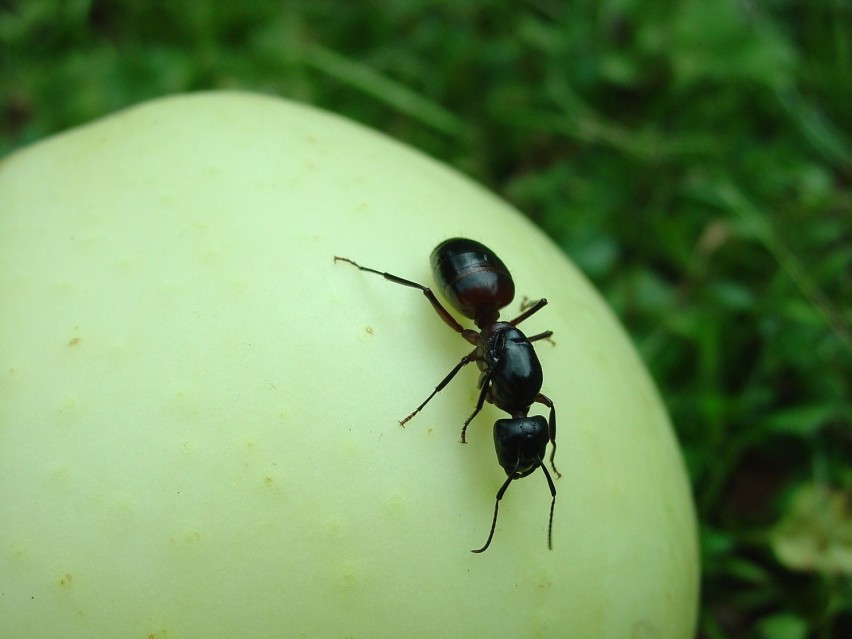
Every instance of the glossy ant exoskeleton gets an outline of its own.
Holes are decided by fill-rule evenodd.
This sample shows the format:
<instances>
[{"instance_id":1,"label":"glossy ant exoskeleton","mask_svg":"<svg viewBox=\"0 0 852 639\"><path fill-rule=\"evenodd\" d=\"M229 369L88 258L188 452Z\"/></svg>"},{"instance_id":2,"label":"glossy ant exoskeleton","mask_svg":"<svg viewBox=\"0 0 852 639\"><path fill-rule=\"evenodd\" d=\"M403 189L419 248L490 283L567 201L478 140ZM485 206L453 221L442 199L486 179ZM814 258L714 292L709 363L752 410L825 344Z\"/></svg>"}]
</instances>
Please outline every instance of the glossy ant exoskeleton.
<instances>
[{"instance_id":1,"label":"glossy ant exoskeleton","mask_svg":"<svg viewBox=\"0 0 852 639\"><path fill-rule=\"evenodd\" d=\"M474 411L463 424L460 442L465 443L466 428L487 401L509 414L512 418L496 420L493 432L498 461L508 476L497 493L491 529L485 544L472 552L481 553L489 547L495 530L499 504L511 481L531 475L540 466L545 476L552 496L548 532L548 547L552 549L552 523L556 493L555 485L543 461L548 441L552 444L549 462L557 477L562 477L554 464L556 444L556 416L553 402L540 392L544 374L531 342L551 337L553 331L546 331L527 338L516 326L548 304L546 298L527 305L518 317L508 322L499 322L499 311L513 301L515 291L512 277L504 264L490 249L472 239L454 238L440 243L432 252L430 261L434 278L445 299L461 314L473 320L479 331L465 328L445 309L428 287L392 274L363 266L347 258L335 256L334 260L348 263L363 271L380 275L390 282L418 289L424 294L443 321L474 346L413 412L399 422L402 426L415 415L469 363L475 361L481 372L477 386L481 389ZM531 405L537 402L549 407L549 419L539 416L528 416Z\"/></svg>"}]
</instances>

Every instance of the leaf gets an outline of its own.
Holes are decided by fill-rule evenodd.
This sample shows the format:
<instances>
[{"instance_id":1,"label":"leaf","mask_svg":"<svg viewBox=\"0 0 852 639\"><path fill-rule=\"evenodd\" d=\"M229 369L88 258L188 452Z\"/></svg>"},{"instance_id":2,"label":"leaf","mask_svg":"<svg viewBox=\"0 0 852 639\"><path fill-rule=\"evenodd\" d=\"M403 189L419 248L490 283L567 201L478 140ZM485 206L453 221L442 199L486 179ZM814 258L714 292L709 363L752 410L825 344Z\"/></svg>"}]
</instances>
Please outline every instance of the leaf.
<instances>
[{"instance_id":1,"label":"leaf","mask_svg":"<svg viewBox=\"0 0 852 639\"><path fill-rule=\"evenodd\" d=\"M806 621L800 617L789 613L780 613L765 617L758 622L759 636L765 639L806 639L808 632L808 625Z\"/></svg>"},{"instance_id":2,"label":"leaf","mask_svg":"<svg viewBox=\"0 0 852 639\"><path fill-rule=\"evenodd\" d=\"M850 510L850 494L816 485L807 485L796 493L784 518L771 535L771 545L779 561L788 568L800 571L852 575L852 514Z\"/></svg>"},{"instance_id":3,"label":"leaf","mask_svg":"<svg viewBox=\"0 0 852 639\"><path fill-rule=\"evenodd\" d=\"M775 412L765 420L762 425L772 432L779 433L784 433L801 436L812 436L824 425L830 421L836 414L834 407L829 404L813 404L811 405L796 406Z\"/></svg>"}]
</instances>

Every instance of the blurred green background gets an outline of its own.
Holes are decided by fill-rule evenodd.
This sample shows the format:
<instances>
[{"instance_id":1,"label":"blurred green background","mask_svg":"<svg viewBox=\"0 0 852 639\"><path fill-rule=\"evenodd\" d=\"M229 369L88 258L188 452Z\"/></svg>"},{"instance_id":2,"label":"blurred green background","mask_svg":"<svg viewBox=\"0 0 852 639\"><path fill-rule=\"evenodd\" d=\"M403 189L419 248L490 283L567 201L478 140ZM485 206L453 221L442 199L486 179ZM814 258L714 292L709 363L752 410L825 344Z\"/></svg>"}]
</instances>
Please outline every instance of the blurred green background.
<instances>
[{"instance_id":1,"label":"blurred green background","mask_svg":"<svg viewBox=\"0 0 852 639\"><path fill-rule=\"evenodd\" d=\"M852 636L852 401L852 141L852 3L848 0L631 0L427 2L421 0L242 2L141 0L0 0L0 156L48 135L140 101L171 93L210 89L245 89L293 98L334 111L392 135L462 170L512 202L546 231L601 289L624 322L661 388L685 451L701 521L703 577L699 636L785 639Z\"/></svg>"}]
</instances>

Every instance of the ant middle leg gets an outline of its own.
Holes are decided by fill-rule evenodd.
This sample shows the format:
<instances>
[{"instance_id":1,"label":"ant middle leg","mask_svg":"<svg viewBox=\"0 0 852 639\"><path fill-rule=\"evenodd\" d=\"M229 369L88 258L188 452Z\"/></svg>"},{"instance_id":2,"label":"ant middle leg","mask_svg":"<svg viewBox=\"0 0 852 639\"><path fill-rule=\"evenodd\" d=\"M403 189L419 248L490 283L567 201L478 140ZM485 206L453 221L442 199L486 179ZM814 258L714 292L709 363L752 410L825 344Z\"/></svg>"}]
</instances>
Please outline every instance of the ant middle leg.
<instances>
[{"instance_id":1,"label":"ant middle leg","mask_svg":"<svg viewBox=\"0 0 852 639\"><path fill-rule=\"evenodd\" d=\"M511 325L515 326L546 306L548 302L545 298L540 299L534 302L530 302L525 298L521 305L522 313L514 319L509 322ZM556 344L551 338L553 331L546 331L526 338L530 343L538 340L545 339L553 344Z\"/></svg>"},{"instance_id":2,"label":"ant middle leg","mask_svg":"<svg viewBox=\"0 0 852 639\"><path fill-rule=\"evenodd\" d=\"M399 422L402 427L411 419L439 392L447 385L464 366L476 359L475 354L475 350L462 358L459 362L436 387L426 399L411 413Z\"/></svg>"}]
</instances>

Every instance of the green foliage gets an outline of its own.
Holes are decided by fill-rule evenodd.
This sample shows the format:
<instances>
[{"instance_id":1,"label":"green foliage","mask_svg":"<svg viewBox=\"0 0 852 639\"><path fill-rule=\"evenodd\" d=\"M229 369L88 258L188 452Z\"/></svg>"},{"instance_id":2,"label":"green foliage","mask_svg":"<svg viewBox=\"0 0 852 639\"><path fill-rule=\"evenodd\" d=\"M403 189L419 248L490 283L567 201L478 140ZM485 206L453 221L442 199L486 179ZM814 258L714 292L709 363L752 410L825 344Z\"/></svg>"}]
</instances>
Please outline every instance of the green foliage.
<instances>
[{"instance_id":1,"label":"green foliage","mask_svg":"<svg viewBox=\"0 0 852 639\"><path fill-rule=\"evenodd\" d=\"M852 427L852 241L852 5L845 0L735 2L696 0L539 0L530 2L385 0L361 3L320 0L224 3L154 0L23 0L0 3L0 153L135 102L168 93L215 88L241 88L286 96L329 108L408 142L472 175L525 210L593 279L622 318L661 386L684 447L701 517L704 573L701 637L852 637L852 596L848 568ZM822 551L830 541L844 559L832 559Z\"/></svg>"}]
</instances>

